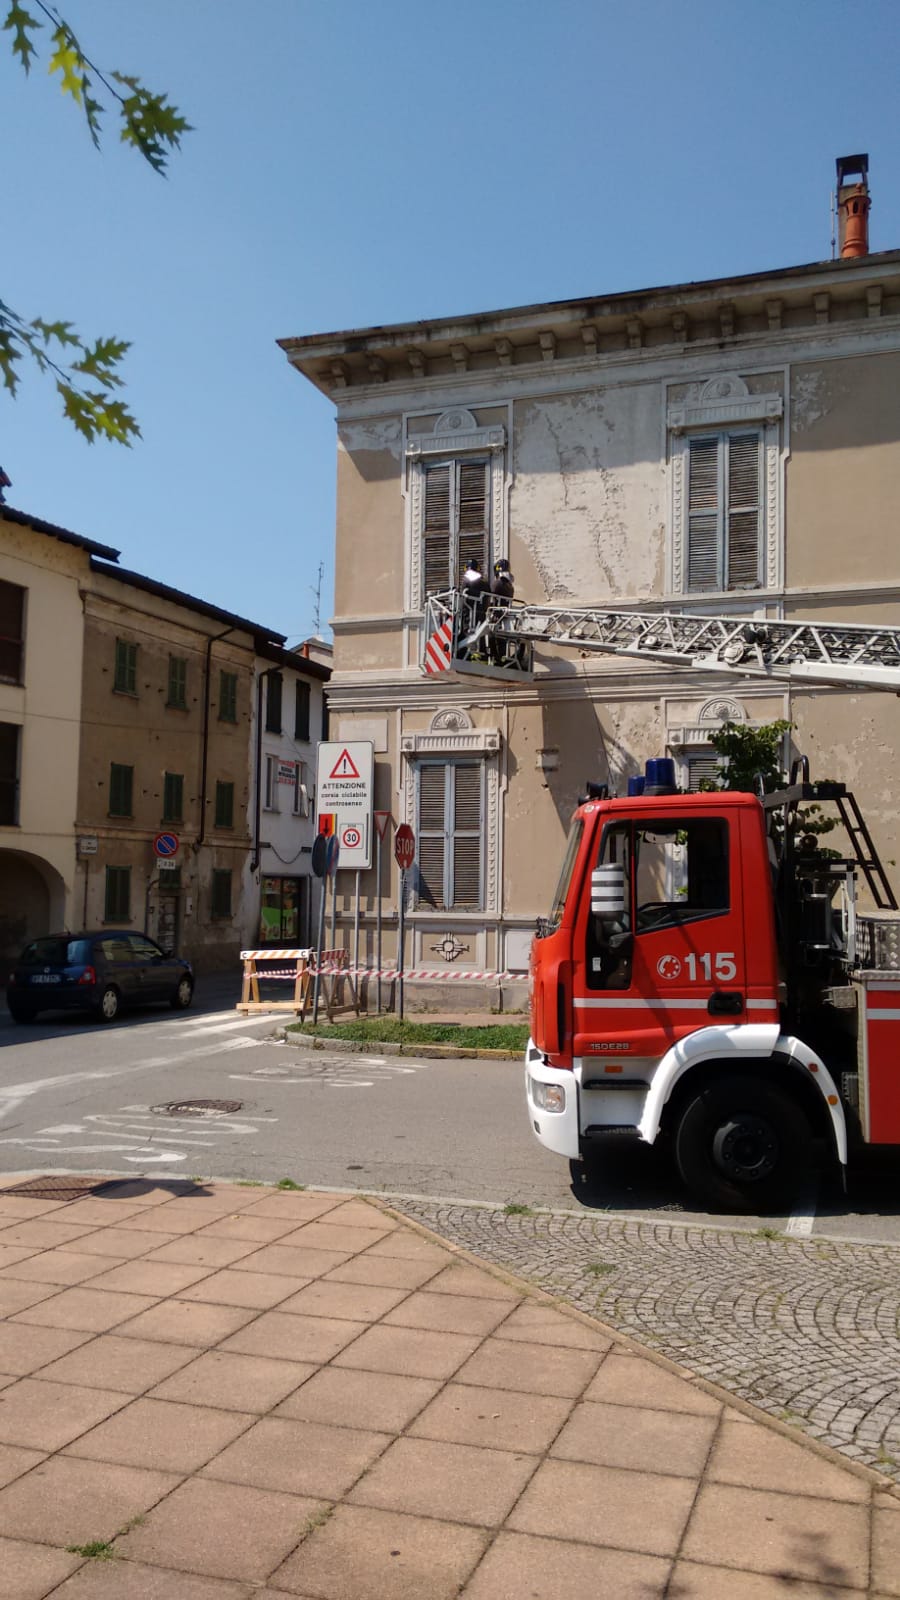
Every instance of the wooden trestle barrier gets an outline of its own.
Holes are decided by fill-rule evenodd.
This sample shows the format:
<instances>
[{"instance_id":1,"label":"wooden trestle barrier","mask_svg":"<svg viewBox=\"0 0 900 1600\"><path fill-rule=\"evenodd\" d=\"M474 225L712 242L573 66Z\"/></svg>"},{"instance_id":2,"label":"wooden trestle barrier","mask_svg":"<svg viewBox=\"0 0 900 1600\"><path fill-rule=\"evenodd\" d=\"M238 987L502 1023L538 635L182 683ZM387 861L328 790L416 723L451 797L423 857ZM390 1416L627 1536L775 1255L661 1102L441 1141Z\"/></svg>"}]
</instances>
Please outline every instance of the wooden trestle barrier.
<instances>
[{"instance_id":1,"label":"wooden trestle barrier","mask_svg":"<svg viewBox=\"0 0 900 1600\"><path fill-rule=\"evenodd\" d=\"M307 1008L312 1004L315 970L315 951L311 949L275 949L242 950L243 972L242 995L235 1009L244 1014L274 1011L291 1011L304 1020ZM330 1021L338 1008L338 985L343 980L348 984L355 1013L359 1016L359 1000L357 984L349 964L349 950L323 950L320 969L320 995ZM259 991L259 980L294 981L293 999L288 1001L261 1001ZM258 962L283 963L277 971L258 970ZM286 961L294 964L288 968L283 966Z\"/></svg>"}]
</instances>

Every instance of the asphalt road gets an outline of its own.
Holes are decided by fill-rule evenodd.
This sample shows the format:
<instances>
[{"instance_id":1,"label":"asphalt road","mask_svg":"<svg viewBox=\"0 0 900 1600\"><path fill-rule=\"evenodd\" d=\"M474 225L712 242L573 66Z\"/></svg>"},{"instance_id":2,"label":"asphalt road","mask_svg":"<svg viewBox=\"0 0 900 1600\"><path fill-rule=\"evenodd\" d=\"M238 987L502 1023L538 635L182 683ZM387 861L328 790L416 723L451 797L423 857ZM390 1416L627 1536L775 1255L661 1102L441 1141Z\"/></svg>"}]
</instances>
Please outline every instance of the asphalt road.
<instances>
[{"instance_id":1,"label":"asphalt road","mask_svg":"<svg viewBox=\"0 0 900 1600\"><path fill-rule=\"evenodd\" d=\"M211 984L208 997L186 1015L153 1008L104 1026L88 1018L47 1016L18 1028L0 1005L0 1172L79 1171L277 1181L501 1205L522 1205L663 1221L785 1230L789 1235L900 1242L900 1157L869 1158L852 1173L848 1198L836 1178L825 1177L791 1218L712 1217L689 1209L664 1152L611 1139L603 1179L590 1188L573 1187L568 1166L542 1149L532 1137L524 1113L520 1063L313 1053L273 1039L279 1017L243 1018L224 1002L228 990ZM227 1114L199 1117L164 1109L187 1098L238 1101L240 1107Z\"/></svg>"}]
</instances>

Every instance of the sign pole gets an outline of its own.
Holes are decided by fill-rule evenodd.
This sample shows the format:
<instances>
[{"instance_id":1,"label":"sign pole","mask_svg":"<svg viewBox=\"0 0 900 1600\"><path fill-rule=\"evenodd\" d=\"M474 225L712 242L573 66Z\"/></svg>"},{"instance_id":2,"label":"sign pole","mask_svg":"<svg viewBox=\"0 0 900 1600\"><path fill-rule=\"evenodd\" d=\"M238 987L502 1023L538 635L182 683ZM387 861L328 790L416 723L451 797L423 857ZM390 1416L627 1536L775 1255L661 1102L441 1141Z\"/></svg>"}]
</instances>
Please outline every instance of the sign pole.
<instances>
[{"instance_id":1,"label":"sign pole","mask_svg":"<svg viewBox=\"0 0 900 1600\"><path fill-rule=\"evenodd\" d=\"M404 951L405 935L404 914L406 891L406 870L401 867L399 877L398 951L398 983L399 1019L402 1024L404 1018Z\"/></svg>"},{"instance_id":2,"label":"sign pole","mask_svg":"<svg viewBox=\"0 0 900 1600\"><path fill-rule=\"evenodd\" d=\"M376 929L377 1013L381 1015L382 1005L382 979L381 975L382 965L382 871L383 836L379 835L377 848L376 863Z\"/></svg>"},{"instance_id":3,"label":"sign pole","mask_svg":"<svg viewBox=\"0 0 900 1600\"><path fill-rule=\"evenodd\" d=\"M332 889L331 910L330 933L330 948L333 952L336 948L336 922L337 918L336 903L336 869L332 875Z\"/></svg>"},{"instance_id":4,"label":"sign pole","mask_svg":"<svg viewBox=\"0 0 900 1600\"><path fill-rule=\"evenodd\" d=\"M353 963L354 971L353 986L358 998L359 974L360 915L360 871L357 870L355 876L354 938L354 950Z\"/></svg>"},{"instance_id":5,"label":"sign pole","mask_svg":"<svg viewBox=\"0 0 900 1600\"><path fill-rule=\"evenodd\" d=\"M321 968L324 932L325 904L327 889L327 880L324 876L320 881L321 886L317 943L316 971L314 985L313 1016L313 1025L317 1025L320 992Z\"/></svg>"}]
</instances>

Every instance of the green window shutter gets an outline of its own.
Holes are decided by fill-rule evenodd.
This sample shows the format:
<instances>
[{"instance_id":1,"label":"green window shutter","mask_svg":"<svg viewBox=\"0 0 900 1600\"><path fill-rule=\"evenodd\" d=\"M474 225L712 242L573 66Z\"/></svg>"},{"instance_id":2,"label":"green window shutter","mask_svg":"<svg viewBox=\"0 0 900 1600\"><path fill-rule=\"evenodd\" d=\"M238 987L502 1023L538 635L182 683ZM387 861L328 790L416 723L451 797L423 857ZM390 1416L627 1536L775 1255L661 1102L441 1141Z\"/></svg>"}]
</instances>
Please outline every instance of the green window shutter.
<instances>
[{"instance_id":1,"label":"green window shutter","mask_svg":"<svg viewBox=\"0 0 900 1600\"><path fill-rule=\"evenodd\" d=\"M729 436L727 443L727 577L725 586L729 589L742 589L759 587L761 579L761 499L762 440L758 432Z\"/></svg>"},{"instance_id":2,"label":"green window shutter","mask_svg":"<svg viewBox=\"0 0 900 1600\"><path fill-rule=\"evenodd\" d=\"M301 742L308 742L310 737L310 703L311 693L309 683L299 679L296 682L295 719L294 738Z\"/></svg>"},{"instance_id":3,"label":"green window shutter","mask_svg":"<svg viewBox=\"0 0 900 1600\"><path fill-rule=\"evenodd\" d=\"M215 826L221 828L232 828L234 817L234 783L229 781L217 781L216 785L215 808Z\"/></svg>"},{"instance_id":4,"label":"green window shutter","mask_svg":"<svg viewBox=\"0 0 900 1600\"><path fill-rule=\"evenodd\" d=\"M131 869L127 867L106 866L104 917L105 921L130 921L130 889Z\"/></svg>"},{"instance_id":5,"label":"green window shutter","mask_svg":"<svg viewBox=\"0 0 900 1600\"><path fill-rule=\"evenodd\" d=\"M163 812L162 820L166 822L181 822L183 818L183 796L184 780L183 775L166 772L164 776Z\"/></svg>"},{"instance_id":6,"label":"green window shutter","mask_svg":"<svg viewBox=\"0 0 900 1600\"><path fill-rule=\"evenodd\" d=\"M126 640L116 639L115 652L114 689L119 692L136 694L137 664L137 645Z\"/></svg>"},{"instance_id":7,"label":"green window shutter","mask_svg":"<svg viewBox=\"0 0 900 1600\"><path fill-rule=\"evenodd\" d=\"M187 659L170 656L169 663L167 704L171 707L185 709L187 705Z\"/></svg>"},{"instance_id":8,"label":"green window shutter","mask_svg":"<svg viewBox=\"0 0 900 1600\"><path fill-rule=\"evenodd\" d=\"M219 687L219 720L233 723L237 721L237 697L238 679L237 674L222 670L220 674Z\"/></svg>"},{"instance_id":9,"label":"green window shutter","mask_svg":"<svg viewBox=\"0 0 900 1600\"><path fill-rule=\"evenodd\" d=\"M718 437L690 439L688 450L689 485L688 494L688 522L687 587L691 592L714 591L721 587L720 564L721 528L720 441Z\"/></svg>"},{"instance_id":10,"label":"green window shutter","mask_svg":"<svg viewBox=\"0 0 900 1600\"><path fill-rule=\"evenodd\" d=\"M214 869L212 874L211 891L211 913L214 918L232 918L232 874L231 870Z\"/></svg>"},{"instance_id":11,"label":"green window shutter","mask_svg":"<svg viewBox=\"0 0 900 1600\"><path fill-rule=\"evenodd\" d=\"M111 763L110 770L109 803L109 815L129 818L133 815L133 766Z\"/></svg>"}]
</instances>

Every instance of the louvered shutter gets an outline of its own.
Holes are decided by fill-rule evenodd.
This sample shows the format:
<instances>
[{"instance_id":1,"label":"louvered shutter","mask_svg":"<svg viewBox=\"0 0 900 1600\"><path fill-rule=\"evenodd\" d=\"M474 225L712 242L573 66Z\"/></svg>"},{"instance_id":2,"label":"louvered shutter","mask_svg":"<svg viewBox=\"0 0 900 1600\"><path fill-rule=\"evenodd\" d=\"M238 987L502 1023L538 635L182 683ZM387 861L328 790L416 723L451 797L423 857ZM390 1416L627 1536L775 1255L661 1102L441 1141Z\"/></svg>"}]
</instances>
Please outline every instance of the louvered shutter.
<instances>
[{"instance_id":1,"label":"louvered shutter","mask_svg":"<svg viewBox=\"0 0 900 1600\"><path fill-rule=\"evenodd\" d=\"M481 904L482 782L481 764L456 764L453 769L453 834L452 838L453 884L452 906L458 909L479 909Z\"/></svg>"},{"instance_id":2,"label":"louvered shutter","mask_svg":"<svg viewBox=\"0 0 900 1600\"><path fill-rule=\"evenodd\" d=\"M468 563L473 559L481 560L483 571L488 572L488 470L488 462L457 462L458 482L458 565L454 581L458 582Z\"/></svg>"},{"instance_id":3,"label":"louvered shutter","mask_svg":"<svg viewBox=\"0 0 900 1600\"><path fill-rule=\"evenodd\" d=\"M722 763L721 758L715 754L689 756L688 763L688 792L698 792L703 784L708 783L716 787L720 767Z\"/></svg>"},{"instance_id":4,"label":"louvered shutter","mask_svg":"<svg viewBox=\"0 0 900 1600\"><path fill-rule=\"evenodd\" d=\"M757 587L760 581L760 497L761 441L758 433L749 433L728 437L727 506L727 589L739 589Z\"/></svg>"},{"instance_id":5,"label":"louvered shutter","mask_svg":"<svg viewBox=\"0 0 900 1600\"><path fill-rule=\"evenodd\" d=\"M447 767L436 764L422 764L419 769L418 845L417 857L420 882L420 900L427 903L430 898L438 909L446 905L445 895L446 795Z\"/></svg>"},{"instance_id":6,"label":"louvered shutter","mask_svg":"<svg viewBox=\"0 0 900 1600\"><path fill-rule=\"evenodd\" d=\"M713 437L690 439L689 446L688 540L688 590L693 591L715 590L720 587L719 562L720 535L719 462L720 440Z\"/></svg>"},{"instance_id":7,"label":"louvered shutter","mask_svg":"<svg viewBox=\"0 0 900 1600\"><path fill-rule=\"evenodd\" d=\"M424 558L424 586L426 595L447 590L453 581L451 574L451 465L425 467L424 518L423 536Z\"/></svg>"}]
</instances>

